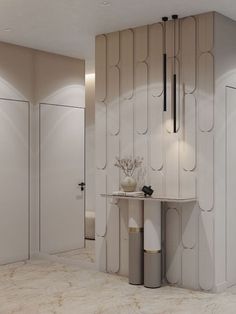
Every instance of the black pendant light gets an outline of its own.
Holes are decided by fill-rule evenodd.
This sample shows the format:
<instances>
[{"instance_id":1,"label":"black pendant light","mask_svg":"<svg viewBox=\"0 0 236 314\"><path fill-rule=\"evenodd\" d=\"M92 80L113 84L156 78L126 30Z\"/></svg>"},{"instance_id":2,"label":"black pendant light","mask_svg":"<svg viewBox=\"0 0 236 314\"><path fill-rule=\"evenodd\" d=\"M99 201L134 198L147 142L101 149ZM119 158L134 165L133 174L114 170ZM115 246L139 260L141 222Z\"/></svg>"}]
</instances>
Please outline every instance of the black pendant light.
<instances>
[{"instance_id":1,"label":"black pendant light","mask_svg":"<svg viewBox=\"0 0 236 314\"><path fill-rule=\"evenodd\" d=\"M163 25L163 111L167 111L167 62L166 45L166 22L168 21L168 17L162 17Z\"/></svg>"},{"instance_id":2,"label":"black pendant light","mask_svg":"<svg viewBox=\"0 0 236 314\"><path fill-rule=\"evenodd\" d=\"M176 133L177 133L177 86L176 67L175 52L176 48L175 43L176 45L176 20L178 19L178 15L172 15L172 19L174 20L174 63L173 86L173 132Z\"/></svg>"}]
</instances>

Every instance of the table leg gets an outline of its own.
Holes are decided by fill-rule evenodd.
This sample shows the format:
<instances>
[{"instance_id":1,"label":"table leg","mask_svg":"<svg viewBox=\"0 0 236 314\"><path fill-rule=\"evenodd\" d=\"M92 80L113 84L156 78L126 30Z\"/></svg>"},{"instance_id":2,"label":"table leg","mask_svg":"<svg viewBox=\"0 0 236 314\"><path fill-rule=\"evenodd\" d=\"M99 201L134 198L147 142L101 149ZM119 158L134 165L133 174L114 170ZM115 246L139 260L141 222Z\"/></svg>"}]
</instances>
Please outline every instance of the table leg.
<instances>
[{"instance_id":1,"label":"table leg","mask_svg":"<svg viewBox=\"0 0 236 314\"><path fill-rule=\"evenodd\" d=\"M162 262L161 255L161 202L151 201L144 201L144 286L150 288L157 288L161 286L161 260Z\"/></svg>"},{"instance_id":2,"label":"table leg","mask_svg":"<svg viewBox=\"0 0 236 314\"><path fill-rule=\"evenodd\" d=\"M143 284L143 201L137 200L129 200L129 284L139 285Z\"/></svg>"}]
</instances>

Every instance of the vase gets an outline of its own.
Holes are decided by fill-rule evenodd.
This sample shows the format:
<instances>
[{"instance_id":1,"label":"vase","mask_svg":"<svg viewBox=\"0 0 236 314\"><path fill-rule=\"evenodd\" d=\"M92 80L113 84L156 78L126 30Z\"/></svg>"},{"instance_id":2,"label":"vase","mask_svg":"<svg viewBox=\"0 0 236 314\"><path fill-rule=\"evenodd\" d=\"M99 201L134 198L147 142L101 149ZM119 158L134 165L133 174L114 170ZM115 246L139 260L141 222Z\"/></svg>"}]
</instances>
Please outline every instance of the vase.
<instances>
[{"instance_id":1,"label":"vase","mask_svg":"<svg viewBox=\"0 0 236 314\"><path fill-rule=\"evenodd\" d=\"M132 177L130 176L126 176L121 182L121 186L124 192L134 192L136 188L137 184L136 180Z\"/></svg>"}]
</instances>

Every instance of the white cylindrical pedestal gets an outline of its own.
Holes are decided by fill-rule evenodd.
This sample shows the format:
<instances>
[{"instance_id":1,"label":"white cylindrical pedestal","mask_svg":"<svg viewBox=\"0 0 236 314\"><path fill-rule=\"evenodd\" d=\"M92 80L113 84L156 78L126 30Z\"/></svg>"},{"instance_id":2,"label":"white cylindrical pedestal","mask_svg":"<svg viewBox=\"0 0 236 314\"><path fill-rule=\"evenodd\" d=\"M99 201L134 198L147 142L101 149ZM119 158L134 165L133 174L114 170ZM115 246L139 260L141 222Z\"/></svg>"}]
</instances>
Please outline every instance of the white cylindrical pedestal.
<instances>
[{"instance_id":1,"label":"white cylindrical pedestal","mask_svg":"<svg viewBox=\"0 0 236 314\"><path fill-rule=\"evenodd\" d=\"M145 287L156 288L161 286L161 202L157 201L144 201L144 283Z\"/></svg>"},{"instance_id":2,"label":"white cylindrical pedestal","mask_svg":"<svg viewBox=\"0 0 236 314\"><path fill-rule=\"evenodd\" d=\"M137 285L143 284L143 201L137 200L129 200L129 283Z\"/></svg>"}]
</instances>

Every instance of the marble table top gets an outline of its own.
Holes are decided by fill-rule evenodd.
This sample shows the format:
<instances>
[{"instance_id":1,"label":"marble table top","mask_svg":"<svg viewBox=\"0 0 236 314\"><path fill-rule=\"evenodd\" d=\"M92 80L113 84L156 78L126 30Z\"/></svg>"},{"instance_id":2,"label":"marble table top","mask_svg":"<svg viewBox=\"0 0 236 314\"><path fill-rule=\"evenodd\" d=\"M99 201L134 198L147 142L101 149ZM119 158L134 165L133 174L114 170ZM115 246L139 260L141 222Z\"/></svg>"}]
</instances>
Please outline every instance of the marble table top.
<instances>
[{"instance_id":1,"label":"marble table top","mask_svg":"<svg viewBox=\"0 0 236 314\"><path fill-rule=\"evenodd\" d=\"M152 201L168 202L181 203L192 202L196 202L196 199L194 198L172 198L157 196L159 197L146 196L148 197L140 196L129 196L121 195L105 194L101 194L102 197L111 197L121 199L135 200Z\"/></svg>"}]
</instances>

